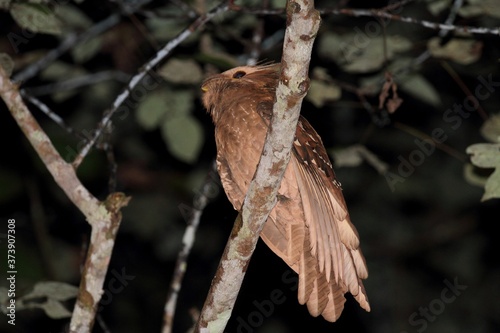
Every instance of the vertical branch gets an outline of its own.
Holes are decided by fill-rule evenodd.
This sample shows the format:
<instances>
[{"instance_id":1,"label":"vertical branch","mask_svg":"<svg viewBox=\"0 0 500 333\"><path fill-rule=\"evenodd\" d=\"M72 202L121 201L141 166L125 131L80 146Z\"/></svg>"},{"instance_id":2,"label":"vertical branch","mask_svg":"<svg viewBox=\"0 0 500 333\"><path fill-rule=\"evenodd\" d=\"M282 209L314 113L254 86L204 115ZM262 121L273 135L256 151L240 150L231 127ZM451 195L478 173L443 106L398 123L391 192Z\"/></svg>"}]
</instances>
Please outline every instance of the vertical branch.
<instances>
[{"instance_id":1,"label":"vertical branch","mask_svg":"<svg viewBox=\"0 0 500 333\"><path fill-rule=\"evenodd\" d=\"M73 203L85 216L92 228L91 239L86 261L82 275L79 292L70 325L70 332L91 332L98 304L101 298L103 285L114 244L115 238L121 219L120 209L130 200L121 193L111 194L105 202L100 202L83 186L77 176L74 168L61 157L46 134L32 115L22 100L18 87L9 80L8 76L0 65L0 96L4 101L15 120L59 186Z\"/></svg>"},{"instance_id":2,"label":"vertical branch","mask_svg":"<svg viewBox=\"0 0 500 333\"><path fill-rule=\"evenodd\" d=\"M314 8L314 1L300 0L287 0L287 25L284 42L281 75L276 92L276 100L273 110L273 116L256 173L250 185L241 211L236 220L203 308L195 332L207 332L214 333L223 332L232 312L246 270L264 224L276 203L276 195L288 163L303 99L309 87L308 70L313 43L320 25L320 15Z\"/></svg>"}]
</instances>

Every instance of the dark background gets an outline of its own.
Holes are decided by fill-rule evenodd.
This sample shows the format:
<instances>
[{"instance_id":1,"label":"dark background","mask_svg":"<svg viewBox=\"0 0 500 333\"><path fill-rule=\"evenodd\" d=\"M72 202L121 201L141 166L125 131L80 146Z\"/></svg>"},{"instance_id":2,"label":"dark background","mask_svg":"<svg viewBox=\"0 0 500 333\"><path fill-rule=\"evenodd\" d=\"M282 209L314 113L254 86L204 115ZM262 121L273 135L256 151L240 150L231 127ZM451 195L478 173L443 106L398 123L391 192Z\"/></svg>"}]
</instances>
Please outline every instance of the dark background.
<instances>
[{"instance_id":1,"label":"dark background","mask_svg":"<svg viewBox=\"0 0 500 333\"><path fill-rule=\"evenodd\" d=\"M471 184L469 167L477 174L487 178L493 170L472 168L465 150L470 144L488 142L479 129L497 113L500 105L497 90L456 127L444 117L447 110L462 102L480 83L479 76L498 82L499 37L488 34L462 36L450 35L441 42L445 45L452 37L475 42L469 53L478 56L468 64L458 55L433 56L416 66L399 66L426 81L426 89L412 86L409 78L391 67L401 59L416 59L439 32L416 24L391 21L364 47L358 47L352 36L343 40L360 54L384 47L384 40L392 46L388 36L401 35L410 45L386 59L381 65L353 73L344 64L357 61L319 50L331 32L345 36L379 21L375 18L361 18L331 12L328 8L380 8L388 5L383 1L316 1L316 7L325 10L310 68L324 68L330 77L326 85L341 87L342 97L327 99L320 108L306 98L302 110L321 136L334 161L352 219L359 232L370 275L365 284L373 311L365 313L349 295L342 317L334 324L310 316L306 308L297 303L294 275L287 266L260 241L254 254L226 332L500 332L500 273L496 227L500 214L498 198L480 202L485 188ZM133 197L124 211L105 287L120 289L107 295L93 332L114 332L160 332L163 309L185 225L179 205L189 205L207 174L215 154L212 121L200 105L200 82L186 82L183 71L178 73L180 82L162 81L157 91L183 92L195 103L188 112L203 138L197 154L188 162L171 150L171 144L160 128L146 129L138 120L135 106L124 119L114 119L114 130L108 141L112 144L118 172L110 172L110 162L103 151L94 149L77 171L81 180L94 195L103 200L110 192L108 181L116 177L116 189ZM90 230L82 214L73 206L58 187L2 103L0 107L0 219L16 218L17 297L23 297L40 281L58 281L77 285ZM71 76L113 70L133 76L159 49L194 20L178 4L185 3L191 8L214 7L215 1L154 1L103 34L101 44L88 59L80 60L71 52L61 55L56 62L67 67L59 76L37 75L20 86L26 89L63 81ZM220 16L175 49L168 59L192 60L204 75L245 63L252 49L259 51L259 60L280 61L281 35L286 24L283 15L249 13L248 8L262 8L262 2L236 1L245 9ZM174 332L186 332L192 324L191 311L201 309L236 214L216 181L213 186L220 190L204 211L177 305ZM38 97L79 133L91 132L127 81L114 79L82 86L61 97L57 90ZM37 34L15 49L8 37L10 32L22 37L22 30L6 9L0 11L0 51L11 55L18 73L47 51L58 46L62 36ZM63 332L70 318L53 320L38 308L17 311L15 330L1 318L1 332ZM408 1L397 14L421 20L444 22L449 14L452 1ZM75 150L81 141L63 130L30 103L30 109L64 157L68 157L68 147ZM362 145L389 167L388 172L401 178L392 189L386 178L367 161L346 165L353 154L336 155L355 145ZM393 114L378 106L384 71L392 71L403 103ZM117 2L89 0L70 4L89 19L91 25L118 11ZM490 1L491 9L473 16L459 14L453 23L491 28L499 26L498 5ZM428 154L414 141L427 138L438 127L448 138ZM262 51L250 42L258 29L269 47ZM412 172L402 168L401 163L420 156ZM152 16L167 25L160 28L151 24ZM129 279L117 285L116 276L125 273ZM442 11L432 12L429 6L444 3ZM379 76L371 86L362 84L364 79ZM428 102L426 94L438 95L438 102ZM6 239L1 237L2 256L6 256ZM282 1L269 6L280 9ZM72 299L64 304L71 311ZM0 233L5 235L7 228L4 223ZM53 3L46 5L51 10L58 6ZM383 54L370 58L376 62Z\"/></svg>"}]
</instances>

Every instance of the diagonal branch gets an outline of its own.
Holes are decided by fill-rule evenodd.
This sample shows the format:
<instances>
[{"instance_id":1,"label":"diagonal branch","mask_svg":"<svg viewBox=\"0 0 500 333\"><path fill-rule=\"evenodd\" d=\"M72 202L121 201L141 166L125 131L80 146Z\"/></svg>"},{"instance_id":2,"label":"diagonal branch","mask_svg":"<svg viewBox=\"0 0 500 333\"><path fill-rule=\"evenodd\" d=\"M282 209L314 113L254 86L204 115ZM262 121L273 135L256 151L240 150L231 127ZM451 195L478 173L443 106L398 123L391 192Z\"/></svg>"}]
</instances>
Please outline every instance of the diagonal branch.
<instances>
[{"instance_id":1,"label":"diagonal branch","mask_svg":"<svg viewBox=\"0 0 500 333\"><path fill-rule=\"evenodd\" d=\"M22 99L18 88L9 78L0 65L0 96L4 101L15 120L59 186L73 203L85 216L92 228L90 245L82 275L79 292L70 326L71 332L91 332L98 304L100 300L103 286L116 235L121 219L120 209L130 201L123 193L112 193L105 202L101 202L90 193L82 184L76 174L75 169L62 158L56 150L49 138L29 111Z\"/></svg>"},{"instance_id":2,"label":"diagonal branch","mask_svg":"<svg viewBox=\"0 0 500 333\"><path fill-rule=\"evenodd\" d=\"M265 222L276 203L276 196L286 168L290 159L290 153L294 138L303 98L309 87L308 70L313 43L320 25L320 15L314 8L314 1L300 0L287 0L287 28L285 33L280 81L277 88L272 120L258 167L255 175L250 185L241 211L236 220L206 300L195 332L203 333L207 332L214 333L223 332L231 314L248 265Z\"/></svg>"},{"instance_id":3,"label":"diagonal branch","mask_svg":"<svg viewBox=\"0 0 500 333\"><path fill-rule=\"evenodd\" d=\"M160 50L156 54L152 59L145 64L143 66L139 72L131 78L124 90L119 94L113 103L111 109L105 112L98 126L96 133L91 139L81 150L73 162L73 166L78 167L93 146L97 141L103 132L104 129L109 126L112 117L122 104L130 95L133 90L158 63L164 59L182 42L192 35L196 31L202 27L213 18L229 9L229 5L224 2L209 12L200 16L188 27L178 34L175 38L171 40Z\"/></svg>"}]
</instances>

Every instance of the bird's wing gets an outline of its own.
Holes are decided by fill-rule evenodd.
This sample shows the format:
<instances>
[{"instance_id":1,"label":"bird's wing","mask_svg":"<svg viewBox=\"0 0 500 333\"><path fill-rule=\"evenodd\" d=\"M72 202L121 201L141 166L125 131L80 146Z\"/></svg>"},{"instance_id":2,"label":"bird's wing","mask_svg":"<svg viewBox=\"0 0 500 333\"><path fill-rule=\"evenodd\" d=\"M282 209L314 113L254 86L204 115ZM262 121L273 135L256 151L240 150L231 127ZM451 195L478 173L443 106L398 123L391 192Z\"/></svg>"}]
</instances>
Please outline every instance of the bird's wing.
<instances>
[{"instance_id":1,"label":"bird's wing","mask_svg":"<svg viewBox=\"0 0 500 333\"><path fill-rule=\"evenodd\" d=\"M304 253L299 267L314 267L308 271L299 271L299 279L303 277L305 281L299 284L299 301L308 303L309 311L317 305L317 311L327 317L331 311L331 318L336 318L341 314L334 310L343 304L343 299L338 296L340 292L344 293L348 291L354 296L363 308L369 311L369 305L361 279L365 279L368 275L365 261L359 249L359 240L357 232L350 219L340 186L337 181L327 154L320 138L310 124L305 119L301 117L298 124L291 162L295 171L309 237L305 240ZM318 288L334 288L329 292L326 306L325 300L317 297ZM307 261L316 260L317 265L304 265ZM310 257L306 252L310 247ZM336 308L333 303L339 303Z\"/></svg>"}]
</instances>

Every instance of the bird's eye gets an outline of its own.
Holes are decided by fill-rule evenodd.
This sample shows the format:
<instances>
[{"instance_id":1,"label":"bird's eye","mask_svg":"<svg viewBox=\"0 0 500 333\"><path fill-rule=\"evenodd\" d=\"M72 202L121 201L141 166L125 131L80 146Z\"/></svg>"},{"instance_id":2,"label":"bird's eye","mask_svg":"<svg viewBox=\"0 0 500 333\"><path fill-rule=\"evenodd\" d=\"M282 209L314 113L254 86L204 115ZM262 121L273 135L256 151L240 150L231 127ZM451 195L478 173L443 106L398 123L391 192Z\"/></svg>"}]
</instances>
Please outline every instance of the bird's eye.
<instances>
[{"instance_id":1,"label":"bird's eye","mask_svg":"<svg viewBox=\"0 0 500 333\"><path fill-rule=\"evenodd\" d=\"M241 78L246 75L246 72L242 71L238 71L233 74L233 78L239 79L240 78Z\"/></svg>"}]
</instances>

